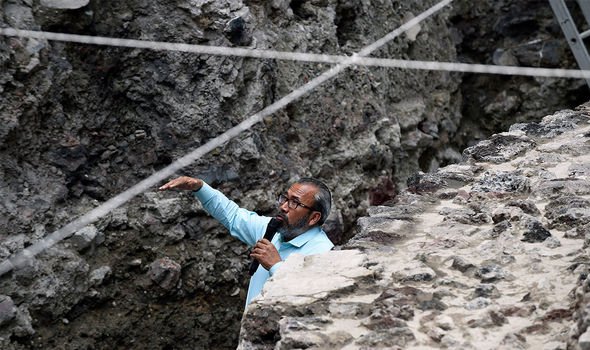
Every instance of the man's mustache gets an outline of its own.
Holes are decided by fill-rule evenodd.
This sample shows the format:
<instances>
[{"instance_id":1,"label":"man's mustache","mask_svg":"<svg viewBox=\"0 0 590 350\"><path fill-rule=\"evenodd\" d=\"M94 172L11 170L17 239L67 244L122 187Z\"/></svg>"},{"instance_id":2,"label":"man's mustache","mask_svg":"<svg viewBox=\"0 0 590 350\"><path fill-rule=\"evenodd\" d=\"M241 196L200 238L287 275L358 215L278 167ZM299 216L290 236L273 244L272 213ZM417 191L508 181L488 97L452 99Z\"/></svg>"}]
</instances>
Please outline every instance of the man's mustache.
<instances>
[{"instance_id":1,"label":"man's mustache","mask_svg":"<svg viewBox=\"0 0 590 350\"><path fill-rule=\"evenodd\" d=\"M283 224L284 225L288 224L288 220L287 216L283 213L278 213L274 216L277 218L281 219Z\"/></svg>"}]
</instances>

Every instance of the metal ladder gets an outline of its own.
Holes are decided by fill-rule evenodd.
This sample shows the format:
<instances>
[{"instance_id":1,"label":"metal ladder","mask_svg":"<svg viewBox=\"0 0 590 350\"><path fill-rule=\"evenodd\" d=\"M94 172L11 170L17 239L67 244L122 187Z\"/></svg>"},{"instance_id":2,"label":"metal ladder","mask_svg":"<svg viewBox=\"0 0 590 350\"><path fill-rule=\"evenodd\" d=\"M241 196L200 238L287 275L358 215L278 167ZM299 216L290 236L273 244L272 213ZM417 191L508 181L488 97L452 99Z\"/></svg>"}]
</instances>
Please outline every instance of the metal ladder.
<instances>
[{"instance_id":1,"label":"metal ladder","mask_svg":"<svg viewBox=\"0 0 590 350\"><path fill-rule=\"evenodd\" d=\"M590 36L590 29L580 33L572 18L569 10L565 3L565 0L548 0L559 23L578 64L580 69L585 70L590 70L590 57L584 41L584 39ZM590 24L590 0L577 0L579 6L588 24ZM590 78L585 80L590 88Z\"/></svg>"}]
</instances>

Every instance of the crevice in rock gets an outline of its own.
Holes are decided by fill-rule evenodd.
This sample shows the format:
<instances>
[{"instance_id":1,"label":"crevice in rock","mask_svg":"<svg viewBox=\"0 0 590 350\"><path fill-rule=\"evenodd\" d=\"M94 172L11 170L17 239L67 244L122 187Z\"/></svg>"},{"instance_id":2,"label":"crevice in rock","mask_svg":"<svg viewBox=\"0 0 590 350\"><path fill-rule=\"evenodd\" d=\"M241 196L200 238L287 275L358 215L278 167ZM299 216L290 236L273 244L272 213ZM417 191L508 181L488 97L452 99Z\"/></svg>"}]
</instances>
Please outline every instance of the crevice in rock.
<instances>
[{"instance_id":1,"label":"crevice in rock","mask_svg":"<svg viewBox=\"0 0 590 350\"><path fill-rule=\"evenodd\" d=\"M355 21L360 9L360 5L358 2L345 0L339 0L336 9L336 16L334 22L336 26L336 36L340 47L345 47L349 41L354 42L357 38L358 35L357 28Z\"/></svg>"}]
</instances>

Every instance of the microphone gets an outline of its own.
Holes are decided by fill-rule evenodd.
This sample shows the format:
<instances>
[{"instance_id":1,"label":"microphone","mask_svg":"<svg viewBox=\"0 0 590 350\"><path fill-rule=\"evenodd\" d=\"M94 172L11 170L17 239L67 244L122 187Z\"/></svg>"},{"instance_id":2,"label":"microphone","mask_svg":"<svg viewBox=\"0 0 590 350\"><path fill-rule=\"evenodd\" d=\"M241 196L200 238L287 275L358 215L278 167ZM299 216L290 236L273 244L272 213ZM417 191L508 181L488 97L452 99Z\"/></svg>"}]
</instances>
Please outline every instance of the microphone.
<instances>
[{"instance_id":1,"label":"microphone","mask_svg":"<svg viewBox=\"0 0 590 350\"><path fill-rule=\"evenodd\" d=\"M282 225L284 221L274 218L272 218L269 223L267 227L263 238L269 240L270 242L277 231ZM249 270L249 275L251 276L255 273L258 268L260 263L255 259L251 262Z\"/></svg>"}]
</instances>

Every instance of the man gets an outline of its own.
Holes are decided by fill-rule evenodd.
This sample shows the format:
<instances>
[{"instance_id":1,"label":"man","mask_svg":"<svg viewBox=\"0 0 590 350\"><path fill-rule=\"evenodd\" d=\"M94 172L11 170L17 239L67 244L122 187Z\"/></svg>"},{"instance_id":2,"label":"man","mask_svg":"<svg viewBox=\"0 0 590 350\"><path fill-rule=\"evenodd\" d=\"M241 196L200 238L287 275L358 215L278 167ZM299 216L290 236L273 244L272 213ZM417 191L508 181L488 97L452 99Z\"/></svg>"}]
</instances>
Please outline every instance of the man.
<instances>
[{"instance_id":1,"label":"man","mask_svg":"<svg viewBox=\"0 0 590 350\"><path fill-rule=\"evenodd\" d=\"M266 280L278 270L284 260L292 253L307 255L325 252L332 249L333 245L321 227L328 216L331 206L331 194L326 185L320 181L312 178L303 178L292 185L286 193L279 196L277 203L279 211L275 218L283 223L271 241L262 239L269 223L272 218L260 216L254 212L241 208L219 191L214 189L200 179L183 176L173 180L160 187L160 190L187 190L194 191L194 196L200 201L207 212L223 224L230 232L232 236L253 247L251 256L261 264L252 277L249 286L246 305L255 297L259 295Z\"/></svg>"}]
</instances>

